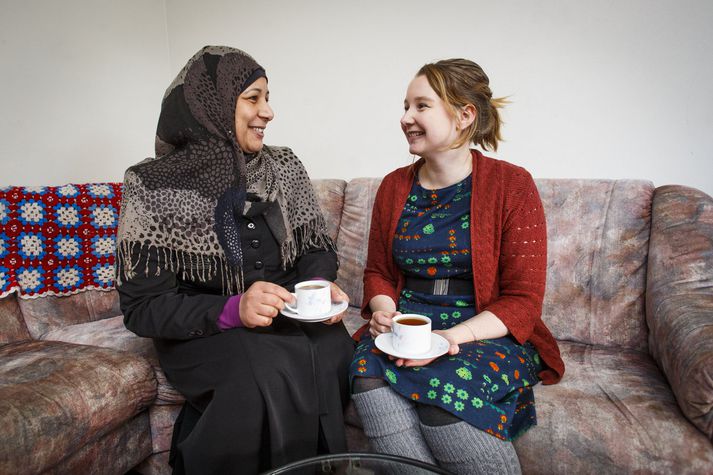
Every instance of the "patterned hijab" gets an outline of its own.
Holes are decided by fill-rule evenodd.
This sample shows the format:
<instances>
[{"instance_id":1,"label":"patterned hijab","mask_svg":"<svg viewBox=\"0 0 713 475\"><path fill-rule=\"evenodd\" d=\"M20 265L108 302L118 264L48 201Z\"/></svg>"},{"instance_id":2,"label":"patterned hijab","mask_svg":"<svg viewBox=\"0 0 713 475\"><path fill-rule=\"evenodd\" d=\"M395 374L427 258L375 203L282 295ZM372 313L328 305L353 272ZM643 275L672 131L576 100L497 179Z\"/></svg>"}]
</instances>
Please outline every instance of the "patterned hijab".
<instances>
[{"instance_id":1,"label":"patterned hijab","mask_svg":"<svg viewBox=\"0 0 713 475\"><path fill-rule=\"evenodd\" d=\"M255 156L246 157L235 137L235 107L238 96L257 79L265 76L265 70L243 51L228 47L206 46L190 59L167 90L163 98L156 139L156 158L149 158L129 168L126 173L118 234L117 282L133 277L139 269L148 275L150 261L152 273L158 274L163 270L174 272L182 279L197 282L206 282L221 274L224 293L243 291L241 242L239 220L251 205L246 199L248 192L260 201L278 202L280 212L266 216L270 228L280 244L282 266L287 269L305 250L313 248L334 249L307 174L303 166L289 148L264 146Z\"/></svg>"}]
</instances>

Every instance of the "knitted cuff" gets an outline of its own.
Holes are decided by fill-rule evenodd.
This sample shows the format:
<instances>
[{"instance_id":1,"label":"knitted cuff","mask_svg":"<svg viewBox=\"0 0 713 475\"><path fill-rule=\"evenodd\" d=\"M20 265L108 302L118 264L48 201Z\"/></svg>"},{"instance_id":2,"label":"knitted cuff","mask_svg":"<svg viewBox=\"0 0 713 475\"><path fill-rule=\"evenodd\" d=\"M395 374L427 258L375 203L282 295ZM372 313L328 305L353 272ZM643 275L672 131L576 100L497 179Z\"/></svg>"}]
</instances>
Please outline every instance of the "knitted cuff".
<instances>
[{"instance_id":1,"label":"knitted cuff","mask_svg":"<svg viewBox=\"0 0 713 475\"><path fill-rule=\"evenodd\" d=\"M239 305L242 294L238 294L230 297L224 306L222 311L217 320L217 325L222 332L229 329L243 326L239 313Z\"/></svg>"}]
</instances>

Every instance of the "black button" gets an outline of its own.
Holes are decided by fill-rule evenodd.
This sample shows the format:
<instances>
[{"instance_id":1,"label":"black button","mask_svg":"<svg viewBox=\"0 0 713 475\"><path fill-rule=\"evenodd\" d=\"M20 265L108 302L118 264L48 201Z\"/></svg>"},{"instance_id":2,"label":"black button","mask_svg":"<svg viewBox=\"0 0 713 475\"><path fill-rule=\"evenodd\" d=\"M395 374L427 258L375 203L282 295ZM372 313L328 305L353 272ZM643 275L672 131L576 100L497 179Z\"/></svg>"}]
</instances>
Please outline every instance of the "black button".
<instances>
[{"instance_id":1,"label":"black button","mask_svg":"<svg viewBox=\"0 0 713 475\"><path fill-rule=\"evenodd\" d=\"M256 270L257 269L261 269L265 266L264 265L262 261L256 261L254 266Z\"/></svg>"},{"instance_id":2,"label":"black button","mask_svg":"<svg viewBox=\"0 0 713 475\"><path fill-rule=\"evenodd\" d=\"M193 330L190 332L189 332L188 336L192 337L197 336L201 336L203 335L203 331L198 329L199 330Z\"/></svg>"},{"instance_id":3,"label":"black button","mask_svg":"<svg viewBox=\"0 0 713 475\"><path fill-rule=\"evenodd\" d=\"M252 230L253 229L255 229L255 224L253 222L249 222L247 225L248 228Z\"/></svg>"},{"instance_id":4,"label":"black button","mask_svg":"<svg viewBox=\"0 0 713 475\"><path fill-rule=\"evenodd\" d=\"M252 248L258 248L260 245L260 241L256 239L254 240L252 240L250 245L251 245Z\"/></svg>"}]
</instances>

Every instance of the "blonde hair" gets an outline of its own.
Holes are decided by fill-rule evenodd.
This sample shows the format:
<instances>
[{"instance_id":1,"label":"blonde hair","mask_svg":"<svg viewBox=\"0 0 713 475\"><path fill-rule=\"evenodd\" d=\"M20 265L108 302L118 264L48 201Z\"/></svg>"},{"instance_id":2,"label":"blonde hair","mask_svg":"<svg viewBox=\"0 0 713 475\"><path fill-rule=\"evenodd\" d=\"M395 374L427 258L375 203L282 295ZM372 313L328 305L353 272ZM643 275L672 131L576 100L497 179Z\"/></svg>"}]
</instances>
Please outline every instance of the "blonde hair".
<instances>
[{"instance_id":1,"label":"blonde hair","mask_svg":"<svg viewBox=\"0 0 713 475\"><path fill-rule=\"evenodd\" d=\"M430 85L439 97L448 105L454 117L457 117L458 110L470 104L474 106L477 113L475 119L471 125L462 131L461 135L451 148L458 148L464 144L471 142L476 145L480 145L483 149L496 151L499 143L502 139L500 134L501 122L498 110L510 101L505 98L492 98L492 92L489 86L489 79L481 67L474 62L466 59L447 59L433 63L429 63L420 68L416 76L425 76Z\"/></svg>"}]
</instances>

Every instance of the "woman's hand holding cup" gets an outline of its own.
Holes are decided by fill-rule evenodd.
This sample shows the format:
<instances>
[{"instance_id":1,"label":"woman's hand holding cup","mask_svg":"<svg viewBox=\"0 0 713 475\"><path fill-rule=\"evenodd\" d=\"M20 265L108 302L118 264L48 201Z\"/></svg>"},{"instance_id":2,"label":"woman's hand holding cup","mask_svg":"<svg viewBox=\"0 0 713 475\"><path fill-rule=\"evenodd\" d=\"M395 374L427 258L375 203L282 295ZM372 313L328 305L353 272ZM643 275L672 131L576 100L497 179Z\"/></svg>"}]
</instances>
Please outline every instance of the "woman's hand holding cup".
<instances>
[{"instance_id":1,"label":"woman's hand holding cup","mask_svg":"<svg viewBox=\"0 0 713 475\"><path fill-rule=\"evenodd\" d=\"M388 311L381 310L372 312L372 317L369 323L369 331L372 337L375 338L380 334L390 332L392 327L392 321L394 317L402 314L398 311Z\"/></svg>"},{"instance_id":2,"label":"woman's hand holding cup","mask_svg":"<svg viewBox=\"0 0 713 475\"><path fill-rule=\"evenodd\" d=\"M239 306L240 318L244 326L248 328L261 327L265 327L271 325L273 320L285 306L285 302L294 303L295 299L293 295L281 286L269 282L261 281L257 281L250 286L246 292L242 294Z\"/></svg>"},{"instance_id":3,"label":"woman's hand holding cup","mask_svg":"<svg viewBox=\"0 0 713 475\"><path fill-rule=\"evenodd\" d=\"M332 302L349 302L349 298L347 294L338 286L337 286L333 281L330 285L331 299ZM328 321L322 322L329 325L340 322L346 313L346 309L345 311L338 314L332 317Z\"/></svg>"}]
</instances>

